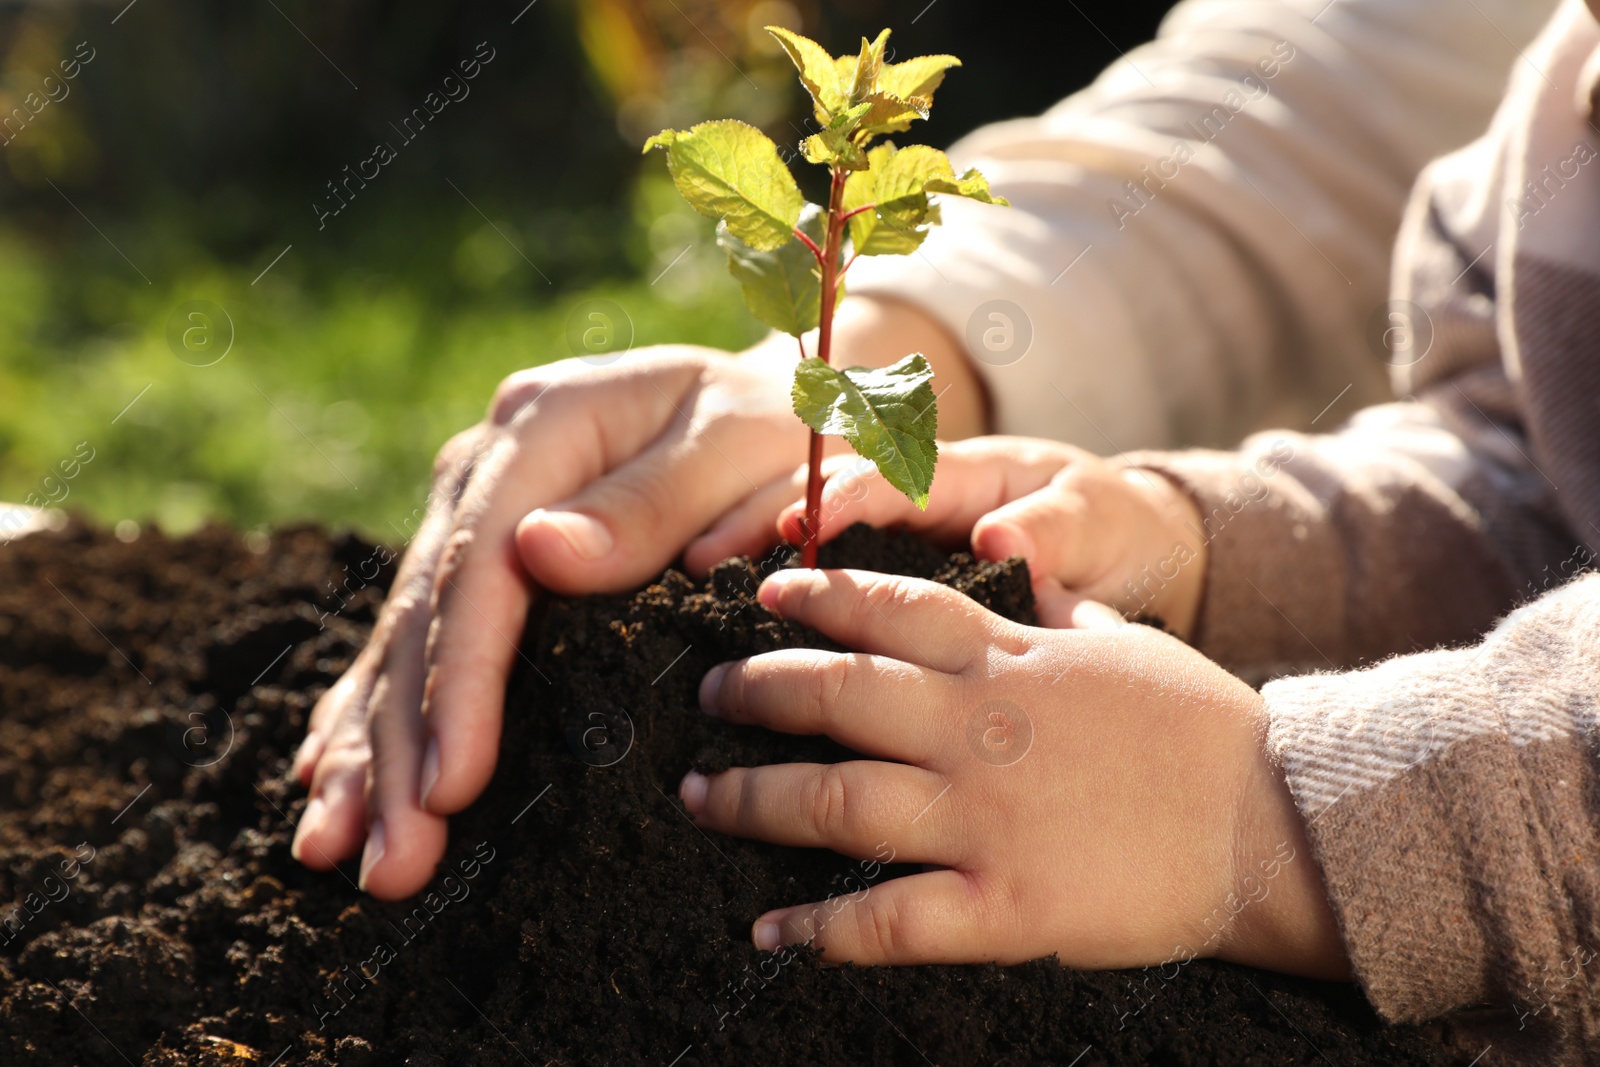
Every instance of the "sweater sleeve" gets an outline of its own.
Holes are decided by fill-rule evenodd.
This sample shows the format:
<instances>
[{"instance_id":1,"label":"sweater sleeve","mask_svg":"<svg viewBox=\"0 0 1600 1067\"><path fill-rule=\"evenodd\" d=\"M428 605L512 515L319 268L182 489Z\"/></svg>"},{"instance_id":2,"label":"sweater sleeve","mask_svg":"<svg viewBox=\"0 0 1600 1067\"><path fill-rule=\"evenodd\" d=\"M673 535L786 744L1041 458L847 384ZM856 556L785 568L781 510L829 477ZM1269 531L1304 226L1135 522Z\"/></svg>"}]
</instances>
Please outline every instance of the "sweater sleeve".
<instances>
[{"instance_id":1,"label":"sweater sleeve","mask_svg":"<svg viewBox=\"0 0 1600 1067\"><path fill-rule=\"evenodd\" d=\"M1600 876L1593 859L1600 853L1600 740L1596 712L1600 683L1600 577L1586 575L1510 613L1476 646L1397 658L1367 670L1278 680L1262 690L1270 715L1268 741L1303 815L1355 973L1374 1006L1389 1020L1415 1022L1455 1012L1449 1030L1467 1057L1493 1046L1497 1062L1576 1064L1600 1062Z\"/></svg>"},{"instance_id":2,"label":"sweater sleeve","mask_svg":"<svg viewBox=\"0 0 1600 1067\"><path fill-rule=\"evenodd\" d=\"M1490 417L1495 395L1508 398L1512 392L1502 367L1490 365L1453 380L1421 401L1385 404L1361 412L1334 434L1312 435L1278 431L1252 436L1238 450L1133 453L1123 462L1163 473L1187 491L1198 505L1201 526L1189 533L1206 546L1207 572L1193 643L1206 655L1251 681L1310 670L1341 669L1408 652L1473 641L1514 604L1570 577L1593 559L1593 552L1568 532L1556 509L1553 488L1540 472L1514 418ZM1162 582L1162 574L1150 571L1143 586Z\"/></svg>"},{"instance_id":3,"label":"sweater sleeve","mask_svg":"<svg viewBox=\"0 0 1600 1067\"><path fill-rule=\"evenodd\" d=\"M978 165L1014 206L1009 211L945 197L944 220L915 255L864 257L851 268L850 290L913 302L963 340L993 399L996 431L1058 438L1107 454L1133 448L1232 443L1263 425L1303 426L1340 393L1341 414L1389 397L1384 365L1365 332L1387 295L1388 257L1410 186L1427 160L1483 131L1518 53L1554 9L1553 0L1480 0L1468 9L1421 0L1188 0L1172 10L1155 41L1132 51L1089 87L1041 116L983 127L950 150L958 168Z\"/></svg>"}]
</instances>

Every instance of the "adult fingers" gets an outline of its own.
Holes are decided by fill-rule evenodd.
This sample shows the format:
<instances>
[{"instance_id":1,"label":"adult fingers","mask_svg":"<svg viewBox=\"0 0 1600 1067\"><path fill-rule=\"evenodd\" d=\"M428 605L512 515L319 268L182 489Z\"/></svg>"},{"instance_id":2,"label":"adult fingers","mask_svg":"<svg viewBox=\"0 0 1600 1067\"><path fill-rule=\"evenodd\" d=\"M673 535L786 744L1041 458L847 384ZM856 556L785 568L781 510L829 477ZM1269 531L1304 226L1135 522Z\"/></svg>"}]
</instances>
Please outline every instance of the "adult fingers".
<instances>
[{"instance_id":1,"label":"adult fingers","mask_svg":"<svg viewBox=\"0 0 1600 1067\"><path fill-rule=\"evenodd\" d=\"M372 759L376 738L402 730L420 732L421 658L427 631L425 589L429 575L422 565L394 588L375 636L361 655L371 661L354 667L325 695L317 710L327 709L337 716L315 734L321 748L310 782L310 800L296 832L292 853L309 867L325 869L357 852L366 837L369 815L382 814L369 806L368 784L373 772ZM443 851L443 838L437 842L438 854L417 861L417 872L429 872ZM409 768L410 804L415 809L417 770L414 759ZM408 693L409 703L393 699L396 692ZM386 768L391 775L397 771L392 757ZM410 852L399 857L402 865L410 859ZM424 545L418 558L427 556L428 548Z\"/></svg>"},{"instance_id":2,"label":"adult fingers","mask_svg":"<svg viewBox=\"0 0 1600 1067\"><path fill-rule=\"evenodd\" d=\"M829 963L849 962L859 965L898 965L989 961L1014 962L994 940L993 905L974 876L954 870L938 870L886 881L828 901L768 911L753 924L752 940L756 947L770 952L784 945L811 943Z\"/></svg>"},{"instance_id":3,"label":"adult fingers","mask_svg":"<svg viewBox=\"0 0 1600 1067\"><path fill-rule=\"evenodd\" d=\"M780 540L775 518L786 504L804 491L806 480L805 468L801 467L788 475L774 479L756 490L721 516L709 530L689 543L684 553L684 564L691 574L704 576L714 565L734 556L758 557Z\"/></svg>"},{"instance_id":4,"label":"adult fingers","mask_svg":"<svg viewBox=\"0 0 1600 1067\"><path fill-rule=\"evenodd\" d=\"M366 699L365 690L369 690L374 676L372 668L366 664L363 649L355 658L344 674L322 695L309 718L306 734L296 751L290 769L290 777L304 786L309 786L313 778L339 710L357 700L364 706Z\"/></svg>"},{"instance_id":5,"label":"adult fingers","mask_svg":"<svg viewBox=\"0 0 1600 1067\"><path fill-rule=\"evenodd\" d=\"M781 616L808 625L849 647L954 674L980 656L1011 624L984 609L956 590L930 581L860 571L795 569L776 572L764 581L757 596L768 609Z\"/></svg>"},{"instance_id":6,"label":"adult fingers","mask_svg":"<svg viewBox=\"0 0 1600 1067\"><path fill-rule=\"evenodd\" d=\"M373 695L380 681L416 694L422 685L422 653L430 618L430 591L454 506L484 442L479 430L457 435L441 451L423 525L403 561L370 641L344 675L318 702L295 765L296 775L310 787L310 799L297 829L292 851L296 858L315 869L328 869L359 850L367 834L368 813L366 791L372 753ZM405 717L415 725L422 716L418 700L407 706L386 705L385 714ZM430 871L437 855L423 865ZM392 654L396 647L406 650L404 655Z\"/></svg>"},{"instance_id":7,"label":"adult fingers","mask_svg":"<svg viewBox=\"0 0 1600 1067\"><path fill-rule=\"evenodd\" d=\"M1022 438L984 437L940 444L939 463L926 510L921 510L881 478L870 460L861 459L829 469L819 513L820 540L825 542L858 521L877 526L900 525L919 531L939 542L965 543L975 521L1008 500L1034 491L1048 483L1052 475L1079 454L1068 446ZM802 536L803 499L790 503L779 518L780 531L792 541Z\"/></svg>"},{"instance_id":8,"label":"adult fingers","mask_svg":"<svg viewBox=\"0 0 1600 1067\"><path fill-rule=\"evenodd\" d=\"M660 358L623 374L612 368L521 382L525 402L497 395L491 414L509 420L455 509L453 530L444 544L432 592L433 612L425 654L424 714L428 729L422 767L422 804L437 815L457 812L477 798L493 773L498 749L504 689L518 650L530 596L526 573L518 557L514 533L529 508L562 498L645 446L674 415L669 397L699 378L698 363ZM649 561L652 573L664 560ZM659 554L671 556L664 543Z\"/></svg>"},{"instance_id":9,"label":"adult fingers","mask_svg":"<svg viewBox=\"0 0 1600 1067\"><path fill-rule=\"evenodd\" d=\"M890 837L900 859L915 862L955 863L963 858L964 847L951 828L951 808L938 805L950 784L938 773L899 764L862 760L831 764L780 764L749 768L737 767L707 777L691 770L680 783L680 797L698 826L727 834L798 847L826 848L857 858L871 857Z\"/></svg>"},{"instance_id":10,"label":"adult fingers","mask_svg":"<svg viewBox=\"0 0 1600 1067\"><path fill-rule=\"evenodd\" d=\"M608 396L592 404L590 434L598 443L586 451L605 454L607 462L577 483L569 496L527 514L517 529L517 545L524 564L539 585L561 594L623 590L652 577L710 522L793 466L803 453L804 429L788 412L769 407L753 387L718 380L707 384L700 373L682 381L659 375L633 384L633 410ZM609 445L610 438L634 433L645 422L657 428L648 438L624 450ZM718 364L718 373L732 379L754 372Z\"/></svg>"},{"instance_id":11,"label":"adult fingers","mask_svg":"<svg viewBox=\"0 0 1600 1067\"><path fill-rule=\"evenodd\" d=\"M363 714L347 716L325 734L325 748L313 772L308 803L295 830L291 853L299 862L315 870L330 870L359 851L366 834L365 784L371 753L365 718Z\"/></svg>"},{"instance_id":12,"label":"adult fingers","mask_svg":"<svg viewBox=\"0 0 1600 1067\"><path fill-rule=\"evenodd\" d=\"M421 700L421 684L413 673L386 669L380 673L372 695L369 732L373 752L366 783L366 806L371 818L360 869L359 886L380 899L401 899L419 892L430 880L446 846L447 820L424 810L420 802L419 775L425 732L421 716L414 713ZM421 643L409 640L391 645L390 659L420 660Z\"/></svg>"},{"instance_id":13,"label":"adult fingers","mask_svg":"<svg viewBox=\"0 0 1600 1067\"><path fill-rule=\"evenodd\" d=\"M948 676L896 660L861 654L843 654L807 649L785 649L714 667L705 677L700 688L701 708L729 722L758 725L791 734L824 734L860 753L920 764L933 757L950 728L949 708L954 684Z\"/></svg>"},{"instance_id":14,"label":"adult fingers","mask_svg":"<svg viewBox=\"0 0 1600 1067\"><path fill-rule=\"evenodd\" d=\"M424 510L423 520L403 558L371 637L339 680L316 703L308 724L307 735L296 754L291 773L303 784L310 785L336 723L350 715L365 723L370 695L385 660L385 651L392 640L424 640L431 616L431 592L439 557L451 525L451 514L488 442L488 433L479 425L451 438L436 457L433 483ZM408 662L390 661L389 669L410 673L420 682L422 665L420 657Z\"/></svg>"}]
</instances>

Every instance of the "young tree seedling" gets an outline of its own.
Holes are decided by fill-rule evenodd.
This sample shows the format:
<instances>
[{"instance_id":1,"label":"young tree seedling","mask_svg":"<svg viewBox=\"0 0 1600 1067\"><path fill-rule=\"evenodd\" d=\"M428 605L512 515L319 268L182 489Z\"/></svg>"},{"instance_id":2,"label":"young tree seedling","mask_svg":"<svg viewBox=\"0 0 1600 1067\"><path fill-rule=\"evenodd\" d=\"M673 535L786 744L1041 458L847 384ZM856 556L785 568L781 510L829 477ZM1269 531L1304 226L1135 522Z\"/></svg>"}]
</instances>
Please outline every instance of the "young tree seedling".
<instances>
[{"instance_id":1,"label":"young tree seedling","mask_svg":"<svg viewBox=\"0 0 1600 1067\"><path fill-rule=\"evenodd\" d=\"M888 141L868 147L879 136L906 131L914 120L927 118L935 89L959 60L949 55L922 56L897 63L884 62L888 28L853 56L833 57L814 41L779 27L766 27L792 59L811 98L820 130L799 145L806 160L830 169L827 207L807 203L774 143L756 128L736 120L707 121L684 131L666 130L648 140L643 150L666 149L668 169L680 194L702 215L718 220L717 237L750 311L763 322L802 340L792 392L795 413L811 430L801 565L815 567L821 496L822 436L840 435L920 508L926 508L936 461L937 411L931 369L923 355L916 352L885 368L835 368L831 363L832 323L846 273L859 255L911 254L941 217L934 194L955 195L1007 207L1006 199L991 194L985 177L973 168L958 176L944 152L919 144L898 149ZM806 357L803 334L817 329L817 355Z\"/></svg>"}]
</instances>

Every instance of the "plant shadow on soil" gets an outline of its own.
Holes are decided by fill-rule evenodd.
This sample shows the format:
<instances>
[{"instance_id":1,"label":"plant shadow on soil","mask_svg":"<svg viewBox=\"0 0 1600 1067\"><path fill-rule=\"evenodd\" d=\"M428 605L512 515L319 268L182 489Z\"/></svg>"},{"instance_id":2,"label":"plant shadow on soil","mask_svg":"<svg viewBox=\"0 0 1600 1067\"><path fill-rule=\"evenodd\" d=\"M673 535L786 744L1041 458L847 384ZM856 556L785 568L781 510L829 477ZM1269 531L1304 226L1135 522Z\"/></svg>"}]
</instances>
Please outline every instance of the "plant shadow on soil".
<instances>
[{"instance_id":1,"label":"plant shadow on soil","mask_svg":"<svg viewBox=\"0 0 1600 1067\"><path fill-rule=\"evenodd\" d=\"M482 800L452 820L450 851L427 895L398 905L375 902L355 890L353 866L317 875L293 862L288 847L306 797L285 775L312 706L364 643L394 569L373 545L303 526L250 540L218 527L176 541L148 532L130 545L77 522L64 531L0 546L0 923L0 1012L0 1060L7 1064L291 1065L762 1064L1443 1064L1466 1062L1446 1050L1447 1028L1383 1027L1353 987L1305 981L1202 960L1164 970L1080 974L1047 959L1016 967L836 968L803 953L781 965L749 945L749 923L766 908L859 889L859 863L828 853L706 836L689 822L674 794L685 769L838 756L831 742L722 725L695 711L697 683L715 662L817 640L754 604L755 569L730 561L701 586L673 570L636 595L550 602L532 617L510 688L500 767ZM938 578L1018 621L1032 617L1025 569L944 556L913 539L859 529L825 550L823 561Z\"/></svg>"}]
</instances>

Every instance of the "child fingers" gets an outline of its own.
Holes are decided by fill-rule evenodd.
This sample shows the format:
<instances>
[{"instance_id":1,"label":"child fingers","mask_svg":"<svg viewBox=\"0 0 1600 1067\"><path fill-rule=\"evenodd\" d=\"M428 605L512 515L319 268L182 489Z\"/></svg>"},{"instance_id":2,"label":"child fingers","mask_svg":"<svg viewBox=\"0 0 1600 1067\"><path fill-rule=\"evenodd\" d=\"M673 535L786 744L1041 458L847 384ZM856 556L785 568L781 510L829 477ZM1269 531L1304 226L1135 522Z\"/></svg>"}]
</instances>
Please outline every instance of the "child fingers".
<instances>
[{"instance_id":1,"label":"child fingers","mask_svg":"<svg viewBox=\"0 0 1600 1067\"><path fill-rule=\"evenodd\" d=\"M998 955L983 899L970 876L956 870L937 870L882 882L820 903L773 910L761 916L752 927L752 941L759 950L774 951L781 946L811 943L830 964L848 962L864 966L976 962L994 960Z\"/></svg>"},{"instance_id":2,"label":"child fingers","mask_svg":"<svg viewBox=\"0 0 1600 1067\"><path fill-rule=\"evenodd\" d=\"M828 542L855 523L864 523L875 526L902 524L921 529L928 525L927 516L882 478L871 460L855 456L842 456L824 465L824 481L820 499L817 536L819 544ZM802 544L807 536L802 523L805 512L805 472L802 468L798 491L779 516L778 529L790 543Z\"/></svg>"},{"instance_id":3,"label":"child fingers","mask_svg":"<svg viewBox=\"0 0 1600 1067\"><path fill-rule=\"evenodd\" d=\"M1129 625L1121 613L1103 603L1070 592L1055 578L1046 576L1033 582L1036 611L1041 626L1049 628L1092 630L1114 629Z\"/></svg>"},{"instance_id":4,"label":"child fingers","mask_svg":"<svg viewBox=\"0 0 1600 1067\"><path fill-rule=\"evenodd\" d=\"M855 858L873 857L890 838L898 858L912 862L953 863L962 858L962 843L951 832L951 798L944 796L950 785L940 774L899 764L860 760L833 764L784 764L732 769L707 777L691 770L680 784L679 795L698 826L723 833L797 847L827 848Z\"/></svg>"},{"instance_id":5,"label":"child fingers","mask_svg":"<svg viewBox=\"0 0 1600 1067\"><path fill-rule=\"evenodd\" d=\"M733 723L755 724L791 734L824 734L861 753L921 764L932 758L948 729L953 681L943 674L895 660L863 654L845 654L806 649L786 649L719 666L707 673L700 689L700 704L706 712Z\"/></svg>"},{"instance_id":6,"label":"child fingers","mask_svg":"<svg viewBox=\"0 0 1600 1067\"><path fill-rule=\"evenodd\" d=\"M959 673L991 646L998 631L1010 625L954 589L929 581L863 571L794 569L777 572L765 580L757 593L762 604L780 616L808 625L849 647L950 673Z\"/></svg>"},{"instance_id":7,"label":"child fingers","mask_svg":"<svg viewBox=\"0 0 1600 1067\"><path fill-rule=\"evenodd\" d=\"M825 542L858 521L877 526L897 524L916 530L938 542L964 543L977 520L1010 499L1032 492L1045 485L1075 454L1066 446L1026 439L993 436L940 444L939 467L924 511L883 480L870 460L859 459L828 469L820 509L821 540ZM803 499L784 509L779 528L791 541L802 537L800 519L804 511Z\"/></svg>"},{"instance_id":8,"label":"child fingers","mask_svg":"<svg viewBox=\"0 0 1600 1067\"><path fill-rule=\"evenodd\" d=\"M1097 568L1097 547L1112 524L1108 515L1096 514L1097 522L1089 523L1090 507L1083 494L1068 479L1058 478L1051 484L996 508L978 521L972 529L972 550L979 559L997 560L1019 555L1026 559L1035 577L1053 576L1071 588L1078 585Z\"/></svg>"}]
</instances>

